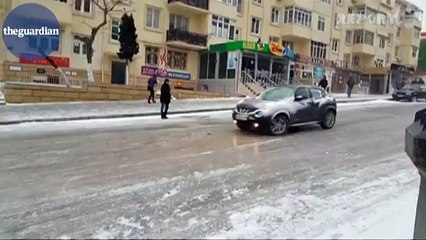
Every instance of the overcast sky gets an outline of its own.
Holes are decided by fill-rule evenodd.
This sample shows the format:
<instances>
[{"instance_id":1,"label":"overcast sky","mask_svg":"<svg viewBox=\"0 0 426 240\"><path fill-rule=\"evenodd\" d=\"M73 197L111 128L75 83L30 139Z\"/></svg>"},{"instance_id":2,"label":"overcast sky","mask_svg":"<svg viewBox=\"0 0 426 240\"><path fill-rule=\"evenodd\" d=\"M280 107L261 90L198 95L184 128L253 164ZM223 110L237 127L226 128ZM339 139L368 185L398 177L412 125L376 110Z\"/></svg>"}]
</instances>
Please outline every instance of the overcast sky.
<instances>
[{"instance_id":1,"label":"overcast sky","mask_svg":"<svg viewBox=\"0 0 426 240\"><path fill-rule=\"evenodd\" d=\"M416 5L423 10L424 14L423 15L423 23L422 30L425 31L426 31L426 0L408 0L412 3Z\"/></svg>"}]
</instances>

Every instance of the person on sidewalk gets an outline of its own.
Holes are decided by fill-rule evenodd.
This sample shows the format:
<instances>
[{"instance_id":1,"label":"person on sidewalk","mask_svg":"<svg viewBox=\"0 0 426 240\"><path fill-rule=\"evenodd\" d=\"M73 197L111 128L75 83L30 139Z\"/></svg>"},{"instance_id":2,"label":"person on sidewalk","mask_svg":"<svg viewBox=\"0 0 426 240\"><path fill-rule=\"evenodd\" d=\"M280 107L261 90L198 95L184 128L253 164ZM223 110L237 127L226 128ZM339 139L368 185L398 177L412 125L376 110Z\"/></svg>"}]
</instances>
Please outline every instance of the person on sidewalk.
<instances>
[{"instance_id":1,"label":"person on sidewalk","mask_svg":"<svg viewBox=\"0 0 426 240\"><path fill-rule=\"evenodd\" d=\"M152 76L152 77L148 79L148 87L147 89L150 93L148 100L148 103L151 104L151 99L153 103L157 103L155 101L155 85L157 85L158 84L156 76Z\"/></svg>"},{"instance_id":2,"label":"person on sidewalk","mask_svg":"<svg viewBox=\"0 0 426 240\"><path fill-rule=\"evenodd\" d=\"M352 91L355 84L355 82L352 76L350 76L348 81L347 82L347 94L348 98L351 98Z\"/></svg>"},{"instance_id":3,"label":"person on sidewalk","mask_svg":"<svg viewBox=\"0 0 426 240\"><path fill-rule=\"evenodd\" d=\"M319 84L320 88L321 87L327 92L328 92L327 88L328 86L328 82L325 75L320 81Z\"/></svg>"},{"instance_id":4,"label":"person on sidewalk","mask_svg":"<svg viewBox=\"0 0 426 240\"><path fill-rule=\"evenodd\" d=\"M426 83L424 81L421 77L418 82L418 83L422 85Z\"/></svg>"},{"instance_id":5,"label":"person on sidewalk","mask_svg":"<svg viewBox=\"0 0 426 240\"><path fill-rule=\"evenodd\" d=\"M163 119L167 119L167 114L170 102L171 102L171 89L169 83L169 79L165 78L164 82L161 87L161 94L160 98L161 106L161 118Z\"/></svg>"}]
</instances>

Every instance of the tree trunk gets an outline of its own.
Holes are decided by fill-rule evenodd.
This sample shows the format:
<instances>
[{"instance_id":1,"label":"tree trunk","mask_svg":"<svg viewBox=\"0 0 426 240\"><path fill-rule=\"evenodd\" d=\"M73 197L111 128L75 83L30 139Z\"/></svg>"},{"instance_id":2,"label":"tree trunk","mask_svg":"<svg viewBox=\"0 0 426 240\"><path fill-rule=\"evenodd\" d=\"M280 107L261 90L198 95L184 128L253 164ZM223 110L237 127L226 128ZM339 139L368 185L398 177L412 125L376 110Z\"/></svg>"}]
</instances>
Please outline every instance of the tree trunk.
<instances>
[{"instance_id":1,"label":"tree trunk","mask_svg":"<svg viewBox=\"0 0 426 240\"><path fill-rule=\"evenodd\" d=\"M93 68L92 63L93 51L93 47L92 49L93 42L88 42L87 47L87 66L87 81L90 82L94 82Z\"/></svg>"},{"instance_id":2,"label":"tree trunk","mask_svg":"<svg viewBox=\"0 0 426 240\"><path fill-rule=\"evenodd\" d=\"M128 85L129 85L129 68L128 61L126 58L126 70L125 79L126 77L125 84Z\"/></svg>"}]
</instances>

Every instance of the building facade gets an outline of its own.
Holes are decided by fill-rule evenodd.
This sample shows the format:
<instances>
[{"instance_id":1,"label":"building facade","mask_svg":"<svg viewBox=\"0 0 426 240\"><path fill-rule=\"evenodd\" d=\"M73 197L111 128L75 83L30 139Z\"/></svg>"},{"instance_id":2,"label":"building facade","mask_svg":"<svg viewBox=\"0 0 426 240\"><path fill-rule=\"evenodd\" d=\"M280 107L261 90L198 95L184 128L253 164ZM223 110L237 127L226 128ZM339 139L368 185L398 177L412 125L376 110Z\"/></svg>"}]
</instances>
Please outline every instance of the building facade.
<instances>
[{"instance_id":1,"label":"building facade","mask_svg":"<svg viewBox=\"0 0 426 240\"><path fill-rule=\"evenodd\" d=\"M421 34L421 38L418 62L417 71L417 75L421 77L425 80L426 80L426 32L422 32Z\"/></svg>"},{"instance_id":2,"label":"building facade","mask_svg":"<svg viewBox=\"0 0 426 240\"><path fill-rule=\"evenodd\" d=\"M281 45L283 49L289 45L299 58L287 66L293 77L314 82L325 76L332 81L332 91L344 91L346 80L349 76L368 78L369 86L374 78L379 79L373 92L383 92L392 84L389 75L392 64L400 65L408 68L416 68L419 51L422 10L404 0L223 0L125 0L108 19L107 24L98 34L94 46L93 66L96 82L118 84L145 85L149 75L167 77L185 87L195 88L200 77L200 56L209 51L209 46L240 40L257 43L273 43ZM53 54L71 80L79 81L86 79L86 69L85 46L75 36L87 36L90 32L89 26L94 26L102 22L102 14L91 0L40 0L36 2L49 8L57 16L62 28L62 33L60 45ZM31 81L35 78L57 78L53 70L43 63L30 63L21 60L8 53L2 41L0 51L7 53L0 56L0 79L18 81ZM123 74L124 64L116 55L119 49L118 36L119 17L125 12L133 14L137 30L140 52L129 66L130 79L127 83ZM0 5L0 18L4 19L10 10L21 4L35 2L30 0L1 0ZM218 73L213 75L211 81L218 78ZM37 69L46 68L43 74ZM270 76L276 73L271 71Z\"/></svg>"}]
</instances>

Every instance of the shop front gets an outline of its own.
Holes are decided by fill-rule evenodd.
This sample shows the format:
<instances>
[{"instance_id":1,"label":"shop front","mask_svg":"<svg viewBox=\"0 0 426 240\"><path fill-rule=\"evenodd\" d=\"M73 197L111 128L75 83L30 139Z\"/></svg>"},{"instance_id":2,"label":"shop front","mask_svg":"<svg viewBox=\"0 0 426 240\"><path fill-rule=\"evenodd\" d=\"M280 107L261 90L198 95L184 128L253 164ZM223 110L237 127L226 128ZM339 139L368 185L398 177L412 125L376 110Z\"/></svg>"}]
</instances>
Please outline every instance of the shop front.
<instances>
[{"instance_id":1,"label":"shop front","mask_svg":"<svg viewBox=\"0 0 426 240\"><path fill-rule=\"evenodd\" d=\"M238 84L243 75L248 76L253 80L260 83L266 81L273 83L273 85L281 85L290 83L291 73L290 69L294 62L295 54L289 46L285 47L277 43L266 43L243 41L234 41L220 44L211 45L209 51L200 54L199 75L199 86L200 90L226 93L231 94L238 92Z\"/></svg>"},{"instance_id":2,"label":"shop front","mask_svg":"<svg viewBox=\"0 0 426 240\"><path fill-rule=\"evenodd\" d=\"M348 64L343 64L339 61L335 61L334 63L335 73L332 78L331 85L331 91L334 93L345 93L347 90L347 83L350 78L354 80L356 85L360 85L360 72L358 68L348 66Z\"/></svg>"},{"instance_id":3,"label":"shop front","mask_svg":"<svg viewBox=\"0 0 426 240\"><path fill-rule=\"evenodd\" d=\"M301 84L310 85L317 85L322 78L326 77L329 82L335 72L334 70L332 61L325 59L311 57L309 56L296 54L295 59L295 80Z\"/></svg>"}]
</instances>

